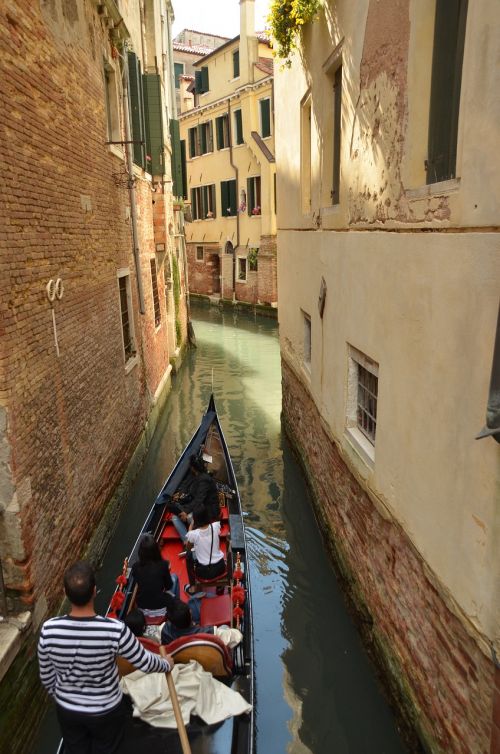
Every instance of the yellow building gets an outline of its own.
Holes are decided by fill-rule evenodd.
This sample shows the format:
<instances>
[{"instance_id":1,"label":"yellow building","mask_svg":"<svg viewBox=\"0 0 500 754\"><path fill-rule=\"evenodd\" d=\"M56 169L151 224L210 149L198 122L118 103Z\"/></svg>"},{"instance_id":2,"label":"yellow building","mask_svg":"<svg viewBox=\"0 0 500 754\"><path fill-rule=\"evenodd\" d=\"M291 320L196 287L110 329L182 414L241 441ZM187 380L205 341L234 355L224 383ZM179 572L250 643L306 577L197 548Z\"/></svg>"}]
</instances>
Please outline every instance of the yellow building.
<instances>
[{"instance_id":1,"label":"yellow building","mask_svg":"<svg viewBox=\"0 0 500 754\"><path fill-rule=\"evenodd\" d=\"M182 149L186 164L184 197L191 208L191 222L186 225L190 291L218 298L273 305L277 302L276 275L276 198L273 112L274 108L272 52L266 36L255 32L254 0L240 0L240 34L195 63L195 77L181 76L181 109L180 122Z\"/></svg>"},{"instance_id":2,"label":"yellow building","mask_svg":"<svg viewBox=\"0 0 500 754\"><path fill-rule=\"evenodd\" d=\"M474 439L484 425L499 305L500 107L497 76L500 42L497 0L399 0L325 0L317 19L304 27L299 50L290 67L276 72L276 152L278 178L278 218L279 313L284 393L284 418L290 437L303 459L315 496L318 514L330 537L341 569L370 629L370 638L407 713L432 752L499 752L500 694L500 447L492 438ZM493 427L495 396L491 394L489 426Z\"/></svg>"}]
</instances>

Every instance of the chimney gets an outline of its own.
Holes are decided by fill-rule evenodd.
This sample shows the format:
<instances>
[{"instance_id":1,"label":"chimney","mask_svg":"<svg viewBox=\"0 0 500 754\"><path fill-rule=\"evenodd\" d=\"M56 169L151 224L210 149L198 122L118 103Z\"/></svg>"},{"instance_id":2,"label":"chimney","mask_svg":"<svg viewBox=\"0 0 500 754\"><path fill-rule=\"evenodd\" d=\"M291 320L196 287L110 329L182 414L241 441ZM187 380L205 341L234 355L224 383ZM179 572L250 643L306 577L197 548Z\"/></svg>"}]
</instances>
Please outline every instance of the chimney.
<instances>
[{"instance_id":1,"label":"chimney","mask_svg":"<svg viewBox=\"0 0 500 754\"><path fill-rule=\"evenodd\" d=\"M242 83L254 81L254 65L258 60L258 42L255 29L255 0L240 0L240 44L239 48L240 52L240 76Z\"/></svg>"}]
</instances>

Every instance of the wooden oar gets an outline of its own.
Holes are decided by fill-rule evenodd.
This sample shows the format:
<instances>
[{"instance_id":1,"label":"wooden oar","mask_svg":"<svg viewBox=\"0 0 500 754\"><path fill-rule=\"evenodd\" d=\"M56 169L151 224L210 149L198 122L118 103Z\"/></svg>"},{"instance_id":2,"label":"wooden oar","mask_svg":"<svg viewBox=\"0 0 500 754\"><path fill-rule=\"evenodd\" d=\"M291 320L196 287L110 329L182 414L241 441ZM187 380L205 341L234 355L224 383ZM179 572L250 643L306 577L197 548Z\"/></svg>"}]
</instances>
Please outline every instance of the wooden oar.
<instances>
[{"instance_id":1,"label":"wooden oar","mask_svg":"<svg viewBox=\"0 0 500 754\"><path fill-rule=\"evenodd\" d=\"M166 677L167 683L175 717L180 738L183 754L191 754L191 748L189 742L178 699L173 678L171 672L167 672ZM167 652L164 646L160 645L160 653L163 657L167 657Z\"/></svg>"}]
</instances>

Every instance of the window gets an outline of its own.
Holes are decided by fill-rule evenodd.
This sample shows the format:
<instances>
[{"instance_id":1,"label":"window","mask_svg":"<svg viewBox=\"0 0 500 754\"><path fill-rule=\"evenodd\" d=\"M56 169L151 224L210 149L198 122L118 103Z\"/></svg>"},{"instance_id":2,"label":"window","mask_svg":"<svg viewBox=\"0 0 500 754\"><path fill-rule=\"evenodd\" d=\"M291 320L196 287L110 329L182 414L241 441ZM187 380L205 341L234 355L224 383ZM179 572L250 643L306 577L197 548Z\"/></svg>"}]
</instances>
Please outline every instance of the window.
<instances>
[{"instance_id":1,"label":"window","mask_svg":"<svg viewBox=\"0 0 500 754\"><path fill-rule=\"evenodd\" d=\"M205 93L209 91L209 79L208 68L209 67L205 66L195 72L195 87L196 93L201 94Z\"/></svg>"},{"instance_id":2,"label":"window","mask_svg":"<svg viewBox=\"0 0 500 754\"><path fill-rule=\"evenodd\" d=\"M236 145L240 145L244 143L243 135L242 114L241 108L234 111L235 140Z\"/></svg>"},{"instance_id":3,"label":"window","mask_svg":"<svg viewBox=\"0 0 500 754\"><path fill-rule=\"evenodd\" d=\"M199 262L203 262L204 258L204 250L203 246L197 246L196 249L196 261Z\"/></svg>"},{"instance_id":4,"label":"window","mask_svg":"<svg viewBox=\"0 0 500 754\"><path fill-rule=\"evenodd\" d=\"M230 180L228 181L221 181L221 214L225 217L237 215L237 189L236 180Z\"/></svg>"},{"instance_id":5,"label":"window","mask_svg":"<svg viewBox=\"0 0 500 754\"><path fill-rule=\"evenodd\" d=\"M264 138L271 136L271 124L270 103L270 99L266 98L259 101L260 107L260 126L261 128L260 135Z\"/></svg>"},{"instance_id":6,"label":"window","mask_svg":"<svg viewBox=\"0 0 500 754\"><path fill-rule=\"evenodd\" d=\"M311 368L311 320L310 316L306 313L302 311L304 329L303 334L303 359L304 365L309 372Z\"/></svg>"},{"instance_id":7,"label":"window","mask_svg":"<svg viewBox=\"0 0 500 754\"><path fill-rule=\"evenodd\" d=\"M229 147L229 124L227 114L216 118L216 126L217 148L219 150Z\"/></svg>"},{"instance_id":8,"label":"window","mask_svg":"<svg viewBox=\"0 0 500 754\"><path fill-rule=\"evenodd\" d=\"M340 167L341 145L341 112L342 90L342 66L340 65L335 71L333 79L333 169L331 199L331 204L337 204L340 202Z\"/></svg>"},{"instance_id":9,"label":"window","mask_svg":"<svg viewBox=\"0 0 500 754\"><path fill-rule=\"evenodd\" d=\"M356 349L349 346L347 411L347 430L356 448L365 459L373 462L377 423L378 393L378 364Z\"/></svg>"},{"instance_id":10,"label":"window","mask_svg":"<svg viewBox=\"0 0 500 754\"><path fill-rule=\"evenodd\" d=\"M174 62L175 89L179 89L180 87L180 82L179 77L184 74L185 67L183 63Z\"/></svg>"},{"instance_id":11,"label":"window","mask_svg":"<svg viewBox=\"0 0 500 754\"><path fill-rule=\"evenodd\" d=\"M118 98L117 84L115 71L113 67L105 61L104 66L105 96L107 131L107 135L108 141L120 141L120 124Z\"/></svg>"},{"instance_id":12,"label":"window","mask_svg":"<svg viewBox=\"0 0 500 754\"><path fill-rule=\"evenodd\" d=\"M233 78L238 78L240 75L240 67L239 50L237 50L233 52Z\"/></svg>"},{"instance_id":13,"label":"window","mask_svg":"<svg viewBox=\"0 0 500 754\"><path fill-rule=\"evenodd\" d=\"M311 210L311 114L311 97L309 92L302 102L301 109L301 178L302 208L303 213L308 214Z\"/></svg>"},{"instance_id":14,"label":"window","mask_svg":"<svg viewBox=\"0 0 500 754\"><path fill-rule=\"evenodd\" d=\"M459 109L467 11L467 0L437 0L436 4L430 110L429 121L428 156L425 164L428 184L450 179L456 178L456 165Z\"/></svg>"},{"instance_id":15,"label":"window","mask_svg":"<svg viewBox=\"0 0 500 754\"><path fill-rule=\"evenodd\" d=\"M154 309L155 327L159 326L161 322L161 313L159 301L157 275L156 262L155 258L150 260L151 275L152 285L153 301Z\"/></svg>"},{"instance_id":16,"label":"window","mask_svg":"<svg viewBox=\"0 0 500 754\"><path fill-rule=\"evenodd\" d=\"M121 323L125 363L135 356L134 328L133 325L132 303L130 285L130 276L128 270L118 271L118 277Z\"/></svg>"},{"instance_id":17,"label":"window","mask_svg":"<svg viewBox=\"0 0 500 754\"><path fill-rule=\"evenodd\" d=\"M188 128L189 150L189 154L190 158L196 157L206 153L213 152L213 130L212 121L208 121L198 125L197 127Z\"/></svg>"},{"instance_id":18,"label":"window","mask_svg":"<svg viewBox=\"0 0 500 754\"><path fill-rule=\"evenodd\" d=\"M247 179L248 212L249 215L256 216L261 215L261 180L260 176L256 176Z\"/></svg>"},{"instance_id":19,"label":"window","mask_svg":"<svg viewBox=\"0 0 500 754\"><path fill-rule=\"evenodd\" d=\"M241 282L246 282L247 276L247 259L243 257L238 257L238 280Z\"/></svg>"},{"instance_id":20,"label":"window","mask_svg":"<svg viewBox=\"0 0 500 754\"><path fill-rule=\"evenodd\" d=\"M215 184L210 184L212 185L201 186L191 190L191 203L193 220L210 219L216 217Z\"/></svg>"}]
</instances>

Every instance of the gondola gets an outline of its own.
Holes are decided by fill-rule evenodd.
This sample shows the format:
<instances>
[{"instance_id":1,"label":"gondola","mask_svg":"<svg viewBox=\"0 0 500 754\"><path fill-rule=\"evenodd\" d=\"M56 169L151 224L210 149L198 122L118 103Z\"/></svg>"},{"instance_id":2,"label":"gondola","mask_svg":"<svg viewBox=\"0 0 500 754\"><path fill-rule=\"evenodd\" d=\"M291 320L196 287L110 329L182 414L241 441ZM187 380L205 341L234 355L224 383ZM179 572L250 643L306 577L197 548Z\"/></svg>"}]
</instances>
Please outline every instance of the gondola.
<instances>
[{"instance_id":1,"label":"gondola","mask_svg":"<svg viewBox=\"0 0 500 754\"><path fill-rule=\"evenodd\" d=\"M199 427L184 450L153 504L131 552L124 564L123 572L117 579L118 586L110 602L106 615L123 619L134 606L135 586L131 568L136 560L141 536L146 533L153 534L159 543L163 558L170 561L171 571L179 576L181 599L189 600L182 587L188 582L185 560L179 556L184 547L172 523L168 503L189 471L189 459L193 454L203 458L217 485L221 511L221 548L225 553L227 564L227 575L213 584L205 585L206 596L201 599L201 625L237 625L244 639L232 650L215 646L222 643L203 634L179 640L167 646L167 650L175 657L176 663L186 663L194 659L216 675L246 700L252 707L250 711L211 726L193 714L186 727L192 754L254 754L254 685L252 617L246 541L240 497L233 468L212 395ZM151 751L175 753L181 750L177 729L152 727L139 719L130 717L122 754L136 754L150 746ZM62 741L57 754L63 754L64 746ZM147 639L143 643L150 649Z\"/></svg>"}]
</instances>

